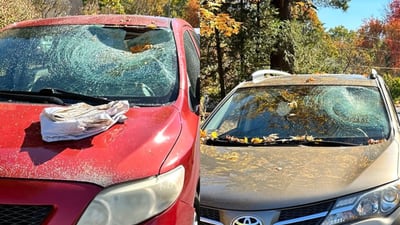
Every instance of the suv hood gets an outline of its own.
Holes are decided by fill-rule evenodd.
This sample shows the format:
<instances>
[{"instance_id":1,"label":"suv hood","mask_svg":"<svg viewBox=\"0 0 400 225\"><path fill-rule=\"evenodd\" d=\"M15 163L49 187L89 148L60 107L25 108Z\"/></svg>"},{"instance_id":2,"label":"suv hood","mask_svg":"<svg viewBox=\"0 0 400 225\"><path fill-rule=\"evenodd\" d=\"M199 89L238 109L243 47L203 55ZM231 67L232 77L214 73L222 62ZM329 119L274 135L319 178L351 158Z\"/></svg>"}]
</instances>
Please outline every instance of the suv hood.
<instances>
[{"instance_id":1,"label":"suv hood","mask_svg":"<svg viewBox=\"0 0 400 225\"><path fill-rule=\"evenodd\" d=\"M386 142L381 144L365 146L348 147L231 147L201 146L201 200L202 205L215 208L234 210L267 210L301 205L330 199L378 186L398 179L398 142Z\"/></svg>"},{"instance_id":2,"label":"suv hood","mask_svg":"<svg viewBox=\"0 0 400 225\"><path fill-rule=\"evenodd\" d=\"M0 141L0 177L60 180L78 181L94 183L101 186L106 186L116 183L157 175L163 162L166 158L179 135L181 130L181 123L179 113L174 106L131 108L125 115L129 118L122 124L116 124L108 130L95 136L77 141L67 141L48 143L43 141L41 137L39 116L43 109L43 105L17 104L0 103L0 113L3 121L0 130L2 137Z\"/></svg>"}]
</instances>

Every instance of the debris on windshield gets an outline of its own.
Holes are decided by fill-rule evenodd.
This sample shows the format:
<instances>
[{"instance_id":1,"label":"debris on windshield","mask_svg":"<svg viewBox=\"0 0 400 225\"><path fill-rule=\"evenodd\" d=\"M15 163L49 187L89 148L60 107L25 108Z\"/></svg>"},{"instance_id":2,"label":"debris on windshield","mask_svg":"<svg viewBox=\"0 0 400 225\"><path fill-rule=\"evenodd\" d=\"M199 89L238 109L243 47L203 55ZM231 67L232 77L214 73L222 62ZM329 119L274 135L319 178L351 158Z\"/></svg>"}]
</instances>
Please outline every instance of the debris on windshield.
<instances>
[{"instance_id":1,"label":"debris on windshield","mask_svg":"<svg viewBox=\"0 0 400 225\"><path fill-rule=\"evenodd\" d=\"M157 29L157 25L153 22L152 23L147 25L147 28L153 29Z\"/></svg>"},{"instance_id":2,"label":"debris on windshield","mask_svg":"<svg viewBox=\"0 0 400 225\"><path fill-rule=\"evenodd\" d=\"M138 53L143 52L152 48L153 46L151 44L147 44L147 43L145 44L137 45L130 47L130 51L133 53Z\"/></svg>"},{"instance_id":3,"label":"debris on windshield","mask_svg":"<svg viewBox=\"0 0 400 225\"><path fill-rule=\"evenodd\" d=\"M260 138L252 138L251 141L252 144L260 144L264 142L264 139Z\"/></svg>"},{"instance_id":4,"label":"debris on windshield","mask_svg":"<svg viewBox=\"0 0 400 225\"><path fill-rule=\"evenodd\" d=\"M275 142L278 138L279 140L279 138L278 134L274 133L275 134L271 134L268 136L264 136L263 139L265 143L270 143Z\"/></svg>"},{"instance_id":5,"label":"debris on windshield","mask_svg":"<svg viewBox=\"0 0 400 225\"><path fill-rule=\"evenodd\" d=\"M384 139L376 140L374 139L369 139L368 142L369 145L378 144L382 143L386 140Z\"/></svg>"},{"instance_id":6,"label":"debris on windshield","mask_svg":"<svg viewBox=\"0 0 400 225\"><path fill-rule=\"evenodd\" d=\"M314 141L314 137L309 135L303 135L301 136L291 136L291 140L298 141Z\"/></svg>"},{"instance_id":7,"label":"debris on windshield","mask_svg":"<svg viewBox=\"0 0 400 225\"><path fill-rule=\"evenodd\" d=\"M228 135L227 134L226 138L228 141L233 142L245 144L248 144L249 142L247 137L241 138L236 137Z\"/></svg>"},{"instance_id":8,"label":"debris on windshield","mask_svg":"<svg viewBox=\"0 0 400 225\"><path fill-rule=\"evenodd\" d=\"M271 134L268 136L264 136L261 138L255 137L251 139L251 143L254 144L271 143L275 142L280 137L276 134Z\"/></svg>"}]
</instances>

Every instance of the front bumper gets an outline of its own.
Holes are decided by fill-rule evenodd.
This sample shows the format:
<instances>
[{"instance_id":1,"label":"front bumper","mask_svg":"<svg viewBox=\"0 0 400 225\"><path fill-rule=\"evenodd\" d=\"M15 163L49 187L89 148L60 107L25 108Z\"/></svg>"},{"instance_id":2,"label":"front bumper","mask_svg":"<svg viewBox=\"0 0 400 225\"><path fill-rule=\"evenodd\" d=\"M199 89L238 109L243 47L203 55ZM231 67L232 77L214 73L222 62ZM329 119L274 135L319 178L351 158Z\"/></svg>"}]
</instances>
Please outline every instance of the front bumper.
<instances>
[{"instance_id":1,"label":"front bumper","mask_svg":"<svg viewBox=\"0 0 400 225\"><path fill-rule=\"evenodd\" d=\"M193 225L194 213L194 208L193 206L179 200L176 202L168 209L161 214L153 218L142 224L143 225Z\"/></svg>"},{"instance_id":2,"label":"front bumper","mask_svg":"<svg viewBox=\"0 0 400 225\"><path fill-rule=\"evenodd\" d=\"M57 181L46 181L18 179L0 179L0 224L9 224L18 225L29 224L52 225L75 225L91 201L103 188L96 185L85 183ZM193 225L194 207L178 199L174 204L162 213L141 224L142 225Z\"/></svg>"},{"instance_id":3,"label":"front bumper","mask_svg":"<svg viewBox=\"0 0 400 225\"><path fill-rule=\"evenodd\" d=\"M236 225L241 224L268 225L317 225L321 224L325 217L330 206L331 202L326 202L322 203L316 204L306 206L288 209L263 211L244 211L220 210L206 207L202 207L200 211L201 218L200 225ZM353 225L400 225L400 208L397 208L394 212L387 217L373 218L351 223ZM249 223L243 223L245 219ZM348 225L350 223L343 223Z\"/></svg>"},{"instance_id":4,"label":"front bumper","mask_svg":"<svg viewBox=\"0 0 400 225\"><path fill-rule=\"evenodd\" d=\"M16 179L0 179L0 224L13 224L17 225L22 224L61 225L70 225L75 224L89 203L102 188L93 184L69 182L43 181Z\"/></svg>"}]
</instances>

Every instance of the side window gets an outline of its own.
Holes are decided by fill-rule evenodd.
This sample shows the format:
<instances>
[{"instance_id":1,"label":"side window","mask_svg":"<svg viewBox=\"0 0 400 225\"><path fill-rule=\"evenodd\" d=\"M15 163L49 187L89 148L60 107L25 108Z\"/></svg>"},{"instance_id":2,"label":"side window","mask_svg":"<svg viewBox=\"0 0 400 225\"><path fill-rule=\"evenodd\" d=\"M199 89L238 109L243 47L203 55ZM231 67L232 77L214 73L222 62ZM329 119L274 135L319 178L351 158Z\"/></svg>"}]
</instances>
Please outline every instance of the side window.
<instances>
[{"instance_id":1,"label":"side window","mask_svg":"<svg viewBox=\"0 0 400 225\"><path fill-rule=\"evenodd\" d=\"M192 32L192 35L195 39L198 46L200 46L200 32L199 28L196 28L194 32Z\"/></svg>"},{"instance_id":2,"label":"side window","mask_svg":"<svg viewBox=\"0 0 400 225\"><path fill-rule=\"evenodd\" d=\"M200 98L199 94L200 86L199 88L200 63L199 56L197 52L196 48L192 40L190 33L187 30L184 34L184 44L187 67L187 71L189 78L190 85L189 90L190 104L192 111L198 111L197 107L198 107Z\"/></svg>"}]
</instances>

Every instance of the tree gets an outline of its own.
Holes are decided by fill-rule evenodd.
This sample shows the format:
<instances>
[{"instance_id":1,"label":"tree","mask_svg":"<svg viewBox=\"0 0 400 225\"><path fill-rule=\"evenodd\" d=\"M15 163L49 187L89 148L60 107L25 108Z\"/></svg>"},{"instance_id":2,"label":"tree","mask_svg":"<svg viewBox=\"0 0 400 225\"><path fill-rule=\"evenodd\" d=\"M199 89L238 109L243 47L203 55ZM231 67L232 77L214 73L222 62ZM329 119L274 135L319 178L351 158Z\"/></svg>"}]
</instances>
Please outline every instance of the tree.
<instances>
[{"instance_id":1,"label":"tree","mask_svg":"<svg viewBox=\"0 0 400 225\"><path fill-rule=\"evenodd\" d=\"M345 10L349 7L347 3L351 0L316 0L313 2L310 0L272 0L271 5L276 8L278 12L278 16L280 20L284 21L293 19L292 12L293 6L300 2L307 6L310 10L314 9L318 6L327 6L341 9ZM295 54L293 46L295 44L289 40L285 40L289 42L286 42L283 46L281 41L278 41L276 47L276 51L272 52L270 60L271 60L271 68L283 70L290 72L293 72L294 61L290 56Z\"/></svg>"},{"instance_id":2,"label":"tree","mask_svg":"<svg viewBox=\"0 0 400 225\"><path fill-rule=\"evenodd\" d=\"M400 26L400 0L393 0L389 5L389 9L388 14L386 20L386 27L385 31L386 33L385 40L385 44L387 45L390 52L390 66L396 68L400 68L400 41L399 43L400 37L400 32L399 34ZM400 71L399 69L397 69L396 72Z\"/></svg>"},{"instance_id":3,"label":"tree","mask_svg":"<svg viewBox=\"0 0 400 225\"><path fill-rule=\"evenodd\" d=\"M97 14L125 14L125 4L128 4L134 0L83 0L83 5L84 5L83 9L83 13L88 15Z\"/></svg>"},{"instance_id":4,"label":"tree","mask_svg":"<svg viewBox=\"0 0 400 225\"><path fill-rule=\"evenodd\" d=\"M71 15L75 15L80 14L81 9L83 5L81 0L32 0L32 1L36 8L41 14L41 18L55 17L62 16Z\"/></svg>"},{"instance_id":5,"label":"tree","mask_svg":"<svg viewBox=\"0 0 400 225\"><path fill-rule=\"evenodd\" d=\"M209 1L205 1L201 2L202 8L200 8L200 15L201 19L200 28L202 36L208 38L208 40L212 40L206 48L208 49L210 48L210 44L214 44L218 76L220 97L222 98L226 95L225 84L225 73L223 63L224 52L223 47L227 45L224 42L224 38L228 38L235 34L239 33L241 23L234 20L229 14L225 12L221 9L223 1L222 0L218 0L214 2ZM204 72L207 68L202 69Z\"/></svg>"},{"instance_id":6,"label":"tree","mask_svg":"<svg viewBox=\"0 0 400 225\"><path fill-rule=\"evenodd\" d=\"M187 4L183 7L183 15L181 17L192 25L193 27L198 28L200 27L200 11L199 13L200 8L200 4L198 0L188 0ZM181 12L182 10L177 10Z\"/></svg>"},{"instance_id":7,"label":"tree","mask_svg":"<svg viewBox=\"0 0 400 225\"><path fill-rule=\"evenodd\" d=\"M22 0L8 1L10 0L0 0L0 28L1 28L9 24L23 20L38 18L40 17L40 13L36 10L35 6L30 1Z\"/></svg>"},{"instance_id":8,"label":"tree","mask_svg":"<svg viewBox=\"0 0 400 225\"><path fill-rule=\"evenodd\" d=\"M390 55L388 55L389 50L387 45L385 42L386 30L385 26L386 26L383 22L379 20L374 18L370 18L369 20L365 21L357 33L357 42L355 45L358 51L367 54L370 58L370 64L364 63L359 65L360 68L365 68L366 65L370 69L372 68L381 69L381 70L389 66L390 66Z\"/></svg>"}]
</instances>

